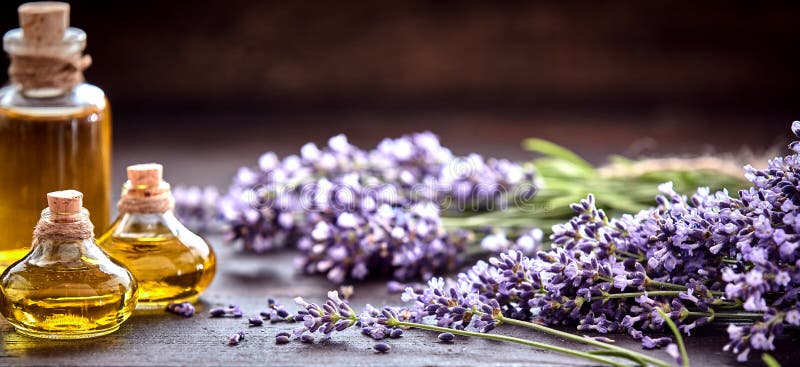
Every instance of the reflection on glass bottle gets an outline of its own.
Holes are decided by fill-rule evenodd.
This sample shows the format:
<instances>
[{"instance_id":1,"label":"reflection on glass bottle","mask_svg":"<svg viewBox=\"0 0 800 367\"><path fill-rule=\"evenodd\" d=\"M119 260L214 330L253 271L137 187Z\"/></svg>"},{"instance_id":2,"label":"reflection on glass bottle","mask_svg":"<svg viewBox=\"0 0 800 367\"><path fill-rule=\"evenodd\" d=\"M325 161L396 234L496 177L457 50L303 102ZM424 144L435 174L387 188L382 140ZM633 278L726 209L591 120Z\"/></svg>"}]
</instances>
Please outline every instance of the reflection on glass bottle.
<instances>
[{"instance_id":1,"label":"reflection on glass bottle","mask_svg":"<svg viewBox=\"0 0 800 367\"><path fill-rule=\"evenodd\" d=\"M93 227L87 210L82 207L82 193L74 190L47 193L48 208L44 210L34 232L33 245L28 254L5 270L0 278L0 312L19 333L40 338L69 339L94 337L114 332L131 315L136 306L138 292L136 282L128 270L111 259L98 247L93 238Z\"/></svg>"},{"instance_id":2,"label":"reflection on glass bottle","mask_svg":"<svg viewBox=\"0 0 800 367\"><path fill-rule=\"evenodd\" d=\"M129 268L138 281L139 287L139 308L157 308L173 302L194 302L209 285L214 277L216 266L215 254L207 242L187 229L173 214L174 200L168 183L162 180L162 166L158 164L141 164L128 167L128 182L124 185L121 199L118 206L120 214L111 227L98 241L103 250Z\"/></svg>"},{"instance_id":3,"label":"reflection on glass bottle","mask_svg":"<svg viewBox=\"0 0 800 367\"><path fill-rule=\"evenodd\" d=\"M86 35L82 30L68 27L69 5L64 3L26 3L18 9L22 28L8 31L3 38L4 48L11 58L11 65L9 69L10 84L0 89L0 197L4 197L0 204L0 270L22 257L30 248L30 230L35 224L46 193L68 187L72 187L87 194L86 206L92 214L98 235L109 225L110 205L111 115L103 90L83 82L83 71L90 63L89 57L82 55L86 42Z\"/></svg>"}]
</instances>

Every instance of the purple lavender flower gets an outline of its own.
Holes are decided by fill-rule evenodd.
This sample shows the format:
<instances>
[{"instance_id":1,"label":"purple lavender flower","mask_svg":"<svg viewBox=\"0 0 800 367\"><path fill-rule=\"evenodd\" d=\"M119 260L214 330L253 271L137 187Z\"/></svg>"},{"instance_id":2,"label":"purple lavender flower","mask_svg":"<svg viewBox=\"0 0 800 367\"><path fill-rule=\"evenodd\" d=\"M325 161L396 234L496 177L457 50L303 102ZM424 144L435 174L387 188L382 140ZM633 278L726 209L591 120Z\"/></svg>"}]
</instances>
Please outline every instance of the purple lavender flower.
<instances>
[{"instance_id":1,"label":"purple lavender flower","mask_svg":"<svg viewBox=\"0 0 800 367\"><path fill-rule=\"evenodd\" d=\"M308 333L313 333L319 331L327 336L334 331L341 331L355 325L359 320L354 310L350 307L346 301L340 299L337 291L328 292L328 300L321 306L314 303L309 303L305 301L300 297L295 298L295 302L304 308L297 312L297 317L300 317L304 325L294 330L295 335L302 337Z\"/></svg>"},{"instance_id":2,"label":"purple lavender flower","mask_svg":"<svg viewBox=\"0 0 800 367\"><path fill-rule=\"evenodd\" d=\"M239 331L229 336L228 341L228 345L234 346L239 344L239 343L245 339L245 332L243 331Z\"/></svg>"},{"instance_id":3,"label":"purple lavender flower","mask_svg":"<svg viewBox=\"0 0 800 367\"><path fill-rule=\"evenodd\" d=\"M443 332L445 333L440 333L437 338L438 338L438 340L444 343L450 343L454 340L454 336L453 334L448 332Z\"/></svg>"},{"instance_id":4,"label":"purple lavender flower","mask_svg":"<svg viewBox=\"0 0 800 367\"><path fill-rule=\"evenodd\" d=\"M272 298L268 298L268 309L260 312L260 316L265 320L269 320L272 324L273 323L284 321L289 322L293 322L294 318L290 314L282 305Z\"/></svg>"},{"instance_id":5,"label":"purple lavender flower","mask_svg":"<svg viewBox=\"0 0 800 367\"><path fill-rule=\"evenodd\" d=\"M382 343L378 343L374 344L373 349L379 353L387 353L391 348L388 344L384 343L380 342Z\"/></svg>"},{"instance_id":6,"label":"purple lavender flower","mask_svg":"<svg viewBox=\"0 0 800 367\"><path fill-rule=\"evenodd\" d=\"M263 324L263 320L259 317L255 316L257 317L252 317L248 319L249 324L252 326L262 326Z\"/></svg>"},{"instance_id":7,"label":"purple lavender flower","mask_svg":"<svg viewBox=\"0 0 800 367\"><path fill-rule=\"evenodd\" d=\"M210 317L227 317L240 318L243 316L243 312L238 305L233 304L225 308L212 308L209 312Z\"/></svg>"},{"instance_id":8,"label":"purple lavender flower","mask_svg":"<svg viewBox=\"0 0 800 367\"><path fill-rule=\"evenodd\" d=\"M201 187L193 186L176 186L171 189L175 202L174 212L177 218L185 225L194 232L204 234L216 233L224 230L224 225L217 209L219 203L220 195L218 189L212 186Z\"/></svg>"},{"instance_id":9,"label":"purple lavender flower","mask_svg":"<svg viewBox=\"0 0 800 367\"><path fill-rule=\"evenodd\" d=\"M280 159L273 153L266 153L259 160L258 168L240 168L226 195L219 200L219 210L227 225L229 239L241 243L243 250L265 252L289 243L296 243L302 254L296 264L308 274L324 273L333 282L340 283L346 279L363 279L369 276L389 275L396 279L429 278L434 274L455 270L470 233L445 231L439 219L440 210L455 211L496 209L522 197L528 198L534 192L533 171L508 161L489 159L473 154L465 158L454 158L448 149L441 146L436 135L425 132L382 141L375 150L365 151L351 145L343 135L332 137L326 147L320 148L311 142L303 146L299 154ZM531 250L539 242L535 233L518 240L520 248Z\"/></svg>"},{"instance_id":10,"label":"purple lavender flower","mask_svg":"<svg viewBox=\"0 0 800 367\"><path fill-rule=\"evenodd\" d=\"M319 210L307 213L307 222L313 225L313 229L299 239L298 245L301 255L297 260L298 266L307 274L324 273L331 282L339 284L348 279L363 279L369 275L389 275L399 280L429 277L436 273L454 269L457 263L457 256L462 253L470 237L466 232L447 233L441 225L438 208L432 203L416 203L404 208L396 205L407 202L405 198L394 196L384 196L385 192L367 187L369 178L347 175L335 182L321 180L309 190ZM337 199L337 192L349 192L345 199Z\"/></svg>"},{"instance_id":11,"label":"purple lavender flower","mask_svg":"<svg viewBox=\"0 0 800 367\"><path fill-rule=\"evenodd\" d=\"M527 256L534 256L542 245L543 235L543 231L537 228L521 234L513 241L507 238L506 234L501 231L487 235L481 240L481 248L491 253L498 254L506 252L510 250L515 250Z\"/></svg>"}]
</instances>

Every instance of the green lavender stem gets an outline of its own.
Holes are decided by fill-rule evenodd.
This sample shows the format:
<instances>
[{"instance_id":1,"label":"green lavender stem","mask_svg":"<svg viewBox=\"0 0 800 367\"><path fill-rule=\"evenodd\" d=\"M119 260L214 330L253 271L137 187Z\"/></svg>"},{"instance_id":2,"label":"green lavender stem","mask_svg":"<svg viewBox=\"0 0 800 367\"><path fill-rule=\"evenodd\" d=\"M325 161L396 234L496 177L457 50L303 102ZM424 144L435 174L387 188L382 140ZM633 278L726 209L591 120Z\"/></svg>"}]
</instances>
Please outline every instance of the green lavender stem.
<instances>
[{"instance_id":1,"label":"green lavender stem","mask_svg":"<svg viewBox=\"0 0 800 367\"><path fill-rule=\"evenodd\" d=\"M630 367L629 365L588 353L576 351L552 345L504 335L483 333L446 328L433 325L400 321L395 319L387 321L387 326L415 328L440 332L448 332L457 335L494 340L516 343L542 349L582 358L608 365L618 367Z\"/></svg>"},{"instance_id":2,"label":"green lavender stem","mask_svg":"<svg viewBox=\"0 0 800 367\"><path fill-rule=\"evenodd\" d=\"M509 318L500 315L497 319L501 322L528 328L532 329L581 343L594 346L619 353L621 355L627 355L639 360L644 361L656 366L666 367L670 367L670 364L649 356L610 344L598 341L594 339L588 338L554 329L549 327L533 323Z\"/></svg>"},{"instance_id":3,"label":"green lavender stem","mask_svg":"<svg viewBox=\"0 0 800 367\"><path fill-rule=\"evenodd\" d=\"M683 367L689 367L690 364L687 351L681 334L678 329L676 325L668 315L662 310L657 308L657 311L671 330L674 335L677 344L680 352Z\"/></svg>"},{"instance_id":4,"label":"green lavender stem","mask_svg":"<svg viewBox=\"0 0 800 367\"><path fill-rule=\"evenodd\" d=\"M607 294L603 296L605 299L624 298L632 298L646 294L649 296L678 296L682 291L663 290L665 291L662 291L634 292L624 293Z\"/></svg>"},{"instance_id":5,"label":"green lavender stem","mask_svg":"<svg viewBox=\"0 0 800 367\"><path fill-rule=\"evenodd\" d=\"M688 312L687 316L706 317L710 317L714 319L741 320L761 320L765 316L761 313L741 312L699 312L691 311L693 312Z\"/></svg>"},{"instance_id":6,"label":"green lavender stem","mask_svg":"<svg viewBox=\"0 0 800 367\"><path fill-rule=\"evenodd\" d=\"M648 277L645 282L646 285L650 285L662 288L684 291L688 290L688 288L687 287L682 285L664 282L657 281L653 280Z\"/></svg>"}]
</instances>

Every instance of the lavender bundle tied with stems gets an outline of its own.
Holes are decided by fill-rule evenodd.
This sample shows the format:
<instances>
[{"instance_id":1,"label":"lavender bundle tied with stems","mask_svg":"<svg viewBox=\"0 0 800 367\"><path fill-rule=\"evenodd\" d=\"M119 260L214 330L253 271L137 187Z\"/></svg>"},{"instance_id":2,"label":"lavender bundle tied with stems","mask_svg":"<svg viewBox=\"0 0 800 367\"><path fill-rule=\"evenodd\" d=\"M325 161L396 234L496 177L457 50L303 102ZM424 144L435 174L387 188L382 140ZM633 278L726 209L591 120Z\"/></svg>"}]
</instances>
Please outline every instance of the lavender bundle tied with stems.
<instances>
[{"instance_id":1,"label":"lavender bundle tied with stems","mask_svg":"<svg viewBox=\"0 0 800 367\"><path fill-rule=\"evenodd\" d=\"M591 190L600 190L604 199L602 205L615 211L646 207L652 201L653 181L666 178L673 179L682 193L697 182L706 182L714 187L740 187L739 179L731 178L726 169L708 170L727 161L708 158L696 160L670 159L663 173L645 169L642 164L664 166L659 160L624 161L617 157L611 165L597 170L573 153L554 144L536 139L527 139L523 146L545 156L522 164L500 159L485 159L476 153L458 157L442 146L435 135L427 132L407 135L396 139L385 139L374 149L367 151L351 145L343 135L332 137L322 149L311 143L304 145L298 154L280 159L272 152L262 155L257 168L241 167L226 194L220 197L213 188L176 187L176 215L201 233L223 229L230 241L240 244L244 251L260 253L298 243L301 251L297 264L307 274L325 274L333 282L389 275L401 280L425 280L433 274L443 274L464 260L486 252L499 253L513 248L531 256L539 249L549 227L569 214L560 209ZM419 216L419 207L436 207L424 217ZM479 240L482 246L465 246L473 238ZM615 194L622 186L629 195L623 196ZM387 207L395 212L389 221ZM676 169L678 162L691 166Z\"/></svg>"}]
</instances>

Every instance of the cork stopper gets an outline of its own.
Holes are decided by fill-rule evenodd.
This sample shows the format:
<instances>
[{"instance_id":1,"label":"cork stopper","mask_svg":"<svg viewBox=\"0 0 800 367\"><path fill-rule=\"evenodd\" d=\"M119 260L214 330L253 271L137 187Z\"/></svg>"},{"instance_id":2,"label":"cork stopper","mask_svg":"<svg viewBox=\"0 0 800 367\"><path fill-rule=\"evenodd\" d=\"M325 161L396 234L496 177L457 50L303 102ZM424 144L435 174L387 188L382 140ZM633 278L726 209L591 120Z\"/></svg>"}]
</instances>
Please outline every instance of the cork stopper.
<instances>
[{"instance_id":1,"label":"cork stopper","mask_svg":"<svg viewBox=\"0 0 800 367\"><path fill-rule=\"evenodd\" d=\"M23 39L27 42L44 45L61 43L64 38L65 32L69 26L70 6L68 3L60 2L29 2L21 5L18 9L19 22L23 32Z\"/></svg>"},{"instance_id":2,"label":"cork stopper","mask_svg":"<svg viewBox=\"0 0 800 367\"><path fill-rule=\"evenodd\" d=\"M78 219L83 207L82 203L83 195L81 192L74 190L65 190L47 193L48 206L51 214L51 220L55 222L71 222Z\"/></svg>"},{"instance_id":3,"label":"cork stopper","mask_svg":"<svg viewBox=\"0 0 800 367\"><path fill-rule=\"evenodd\" d=\"M127 169L128 179L130 180L131 186L135 188L140 187L157 187L161 184L163 177L163 167L161 164L153 163L148 163L146 164L139 164L128 166Z\"/></svg>"}]
</instances>

